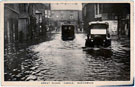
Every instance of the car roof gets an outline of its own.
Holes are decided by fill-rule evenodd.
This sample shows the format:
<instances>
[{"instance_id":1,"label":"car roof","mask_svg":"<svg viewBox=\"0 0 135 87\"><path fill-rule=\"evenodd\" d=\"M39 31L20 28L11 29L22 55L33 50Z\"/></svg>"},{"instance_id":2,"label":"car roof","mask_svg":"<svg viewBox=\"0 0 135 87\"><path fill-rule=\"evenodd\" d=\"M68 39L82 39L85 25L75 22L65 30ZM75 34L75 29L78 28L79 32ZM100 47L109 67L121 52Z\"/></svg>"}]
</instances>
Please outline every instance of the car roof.
<instances>
[{"instance_id":1,"label":"car roof","mask_svg":"<svg viewBox=\"0 0 135 87\"><path fill-rule=\"evenodd\" d=\"M61 26L75 26L72 24L64 24Z\"/></svg>"},{"instance_id":2,"label":"car roof","mask_svg":"<svg viewBox=\"0 0 135 87\"><path fill-rule=\"evenodd\" d=\"M108 25L108 22L100 21L92 21L94 22L89 22L89 25L96 24L104 24Z\"/></svg>"}]
</instances>

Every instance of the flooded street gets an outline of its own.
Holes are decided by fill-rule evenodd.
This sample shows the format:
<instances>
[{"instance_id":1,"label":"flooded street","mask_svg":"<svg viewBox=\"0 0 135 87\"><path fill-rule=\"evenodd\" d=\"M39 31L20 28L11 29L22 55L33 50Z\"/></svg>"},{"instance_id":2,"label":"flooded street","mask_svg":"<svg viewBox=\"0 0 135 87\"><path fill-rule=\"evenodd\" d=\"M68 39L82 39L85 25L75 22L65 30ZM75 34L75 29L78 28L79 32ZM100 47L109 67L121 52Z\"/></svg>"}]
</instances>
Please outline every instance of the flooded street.
<instances>
[{"instance_id":1,"label":"flooded street","mask_svg":"<svg viewBox=\"0 0 135 87\"><path fill-rule=\"evenodd\" d=\"M5 70L4 68L5 76L5 80L8 81L117 81L126 81L130 80L130 53L129 44L129 40L123 39L125 40L112 40L112 43L111 48L91 48L87 49L83 48L85 45L85 38L86 38L85 34L79 33L75 35L75 39L70 41L63 41L61 38L61 33L56 33L51 36L51 39L37 44L28 46L26 49L22 49L16 52L16 53L13 51L17 49L15 48L11 48L12 50L6 54L5 55L4 60Z\"/></svg>"}]
</instances>

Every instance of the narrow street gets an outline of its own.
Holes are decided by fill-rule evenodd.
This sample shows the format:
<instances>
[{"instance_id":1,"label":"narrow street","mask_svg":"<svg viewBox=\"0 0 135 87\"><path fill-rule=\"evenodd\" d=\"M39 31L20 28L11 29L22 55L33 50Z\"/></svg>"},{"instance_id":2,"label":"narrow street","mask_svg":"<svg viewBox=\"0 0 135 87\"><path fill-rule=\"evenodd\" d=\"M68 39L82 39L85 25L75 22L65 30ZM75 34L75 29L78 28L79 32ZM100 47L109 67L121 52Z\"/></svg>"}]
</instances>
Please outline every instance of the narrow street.
<instances>
[{"instance_id":1,"label":"narrow street","mask_svg":"<svg viewBox=\"0 0 135 87\"><path fill-rule=\"evenodd\" d=\"M86 35L82 33L75 34L75 39L70 41L63 41L61 38L61 32L57 33L55 33L50 36L51 39L37 44L28 46L26 49L22 49L16 52L14 52L17 48L15 47L8 53L4 55L4 59L5 69L4 67L5 75L5 80L8 81L60 81L115 81L126 80L130 80L130 53L129 44L129 40L123 39L125 40L112 40L112 42L111 49L105 48L94 48L84 49L85 43Z\"/></svg>"}]
</instances>

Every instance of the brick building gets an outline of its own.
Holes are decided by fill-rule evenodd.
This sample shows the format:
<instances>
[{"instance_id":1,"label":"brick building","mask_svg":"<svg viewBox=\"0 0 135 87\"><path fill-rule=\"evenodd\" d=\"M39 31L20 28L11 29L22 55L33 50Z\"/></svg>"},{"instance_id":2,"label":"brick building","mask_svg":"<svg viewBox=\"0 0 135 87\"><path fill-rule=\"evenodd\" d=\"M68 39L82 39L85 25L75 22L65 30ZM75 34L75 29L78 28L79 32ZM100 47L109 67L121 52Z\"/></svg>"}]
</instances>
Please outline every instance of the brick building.
<instances>
[{"instance_id":1,"label":"brick building","mask_svg":"<svg viewBox=\"0 0 135 87\"><path fill-rule=\"evenodd\" d=\"M81 18L81 11L75 10L52 10L51 19L52 20L53 20L55 26L59 27L63 24L73 24L77 27L79 27L79 23L80 23L82 19Z\"/></svg>"},{"instance_id":2,"label":"brick building","mask_svg":"<svg viewBox=\"0 0 135 87\"><path fill-rule=\"evenodd\" d=\"M103 21L105 21L109 23L110 27L109 30L110 28L109 32L110 30L111 35L125 35L129 36L130 34L130 26L129 28L130 23L129 25L130 19L129 15L130 13L130 4L126 3L86 3L88 4L84 3L83 5L82 16L83 14L84 29L87 30L88 28L88 23L92 21L98 21L96 20L100 18Z\"/></svg>"},{"instance_id":3,"label":"brick building","mask_svg":"<svg viewBox=\"0 0 135 87\"><path fill-rule=\"evenodd\" d=\"M68 3L57 3L55 4L51 4L51 19L53 24L51 25L56 26L57 26L59 30L62 24L72 24L76 26L76 29L83 27L81 26L82 20L82 13L81 8L80 10L78 6L81 6L75 3L70 4Z\"/></svg>"},{"instance_id":4,"label":"brick building","mask_svg":"<svg viewBox=\"0 0 135 87\"><path fill-rule=\"evenodd\" d=\"M47 26L48 28L49 23L48 20L49 22L50 8L50 4L49 3L43 4L44 3L32 4L33 3L29 4L30 6L29 15L30 13L31 19L32 20L34 21L30 21L30 26L31 24L30 29L31 27L30 31L34 31L30 33L32 33L31 36L34 37L32 36L37 37L41 35L45 34L46 30ZM34 23L32 22L35 21Z\"/></svg>"}]
</instances>

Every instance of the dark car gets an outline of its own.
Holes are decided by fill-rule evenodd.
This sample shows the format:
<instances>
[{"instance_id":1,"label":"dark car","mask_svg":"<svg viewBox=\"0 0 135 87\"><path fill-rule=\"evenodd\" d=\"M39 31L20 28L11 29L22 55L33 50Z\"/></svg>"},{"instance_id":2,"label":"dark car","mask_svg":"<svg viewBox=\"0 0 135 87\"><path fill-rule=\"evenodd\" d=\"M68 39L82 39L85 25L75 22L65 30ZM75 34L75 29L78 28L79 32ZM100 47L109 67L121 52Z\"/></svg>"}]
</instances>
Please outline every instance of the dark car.
<instances>
[{"instance_id":1,"label":"dark car","mask_svg":"<svg viewBox=\"0 0 135 87\"><path fill-rule=\"evenodd\" d=\"M73 25L62 25L61 30L62 28L62 40L73 40L75 37L75 26Z\"/></svg>"},{"instance_id":2,"label":"dark car","mask_svg":"<svg viewBox=\"0 0 135 87\"><path fill-rule=\"evenodd\" d=\"M109 25L107 22L91 22L90 21L89 26L87 37L85 44L86 47L93 47L97 46L100 47L98 46L109 47L111 45L111 41L109 31L108 29Z\"/></svg>"}]
</instances>

